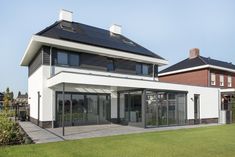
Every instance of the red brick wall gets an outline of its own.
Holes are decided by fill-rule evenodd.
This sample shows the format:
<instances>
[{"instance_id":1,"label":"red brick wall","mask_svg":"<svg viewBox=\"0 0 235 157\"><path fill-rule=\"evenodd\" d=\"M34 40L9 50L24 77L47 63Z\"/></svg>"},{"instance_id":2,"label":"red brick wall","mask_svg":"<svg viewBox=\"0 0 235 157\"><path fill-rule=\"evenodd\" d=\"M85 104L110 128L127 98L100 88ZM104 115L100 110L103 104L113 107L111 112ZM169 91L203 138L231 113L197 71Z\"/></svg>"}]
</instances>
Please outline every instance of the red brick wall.
<instances>
[{"instance_id":1,"label":"red brick wall","mask_svg":"<svg viewBox=\"0 0 235 157\"><path fill-rule=\"evenodd\" d=\"M176 83L183 84L195 85L202 86L207 86L223 88L235 88L235 73L228 72L220 70L212 69L202 69L198 70L181 73L164 76L159 76L159 80L162 82ZM210 78L209 78L208 77L208 72L217 74L216 75L216 85L211 85ZM220 77L221 73L224 77L224 86L220 86ZM228 87L228 78L229 74L232 78L232 87ZM210 77L210 74L209 76ZM208 81L209 80L209 83Z\"/></svg>"},{"instance_id":2,"label":"red brick wall","mask_svg":"<svg viewBox=\"0 0 235 157\"><path fill-rule=\"evenodd\" d=\"M159 80L162 82L176 83L183 84L193 85L204 86L208 86L208 69L202 69L198 70L187 72L175 74L164 76L159 76Z\"/></svg>"}]
</instances>

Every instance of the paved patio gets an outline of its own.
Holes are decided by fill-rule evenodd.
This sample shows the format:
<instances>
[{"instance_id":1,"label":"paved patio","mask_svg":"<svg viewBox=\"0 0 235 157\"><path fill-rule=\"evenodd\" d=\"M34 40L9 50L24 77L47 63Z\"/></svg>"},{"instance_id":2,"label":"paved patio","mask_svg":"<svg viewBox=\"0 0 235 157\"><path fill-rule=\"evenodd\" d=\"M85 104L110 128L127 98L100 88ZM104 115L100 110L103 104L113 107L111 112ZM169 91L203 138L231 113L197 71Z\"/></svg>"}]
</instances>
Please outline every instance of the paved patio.
<instances>
[{"instance_id":1,"label":"paved patio","mask_svg":"<svg viewBox=\"0 0 235 157\"><path fill-rule=\"evenodd\" d=\"M62 136L62 128L55 128L47 129L48 131L53 133L57 135L58 136L63 137L63 139L68 140L73 140L86 138L101 137L107 136L120 135L138 133L150 132L161 131L174 130L192 128L204 127L220 125L221 124L206 124L196 125L176 126L167 127L155 128L147 128L147 129L129 126L118 125L114 124L110 124L106 125L97 125L83 126L65 127L65 136Z\"/></svg>"},{"instance_id":2,"label":"paved patio","mask_svg":"<svg viewBox=\"0 0 235 157\"><path fill-rule=\"evenodd\" d=\"M38 126L30 122L21 122L19 121L20 126L23 128L23 129L28 135L36 144L41 143L46 143L53 142L64 141L64 139L63 138L56 135L50 132L45 129L41 128Z\"/></svg>"}]
</instances>

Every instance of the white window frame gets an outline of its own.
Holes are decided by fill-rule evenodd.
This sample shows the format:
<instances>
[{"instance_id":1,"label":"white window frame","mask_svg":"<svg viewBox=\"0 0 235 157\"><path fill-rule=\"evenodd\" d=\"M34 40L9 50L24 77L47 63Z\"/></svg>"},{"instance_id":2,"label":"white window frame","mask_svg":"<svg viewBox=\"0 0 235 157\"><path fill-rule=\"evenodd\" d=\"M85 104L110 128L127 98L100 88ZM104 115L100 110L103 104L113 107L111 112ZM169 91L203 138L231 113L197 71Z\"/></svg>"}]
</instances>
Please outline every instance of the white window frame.
<instances>
[{"instance_id":1,"label":"white window frame","mask_svg":"<svg viewBox=\"0 0 235 157\"><path fill-rule=\"evenodd\" d=\"M224 86L224 75L220 75L220 86Z\"/></svg>"},{"instance_id":2,"label":"white window frame","mask_svg":"<svg viewBox=\"0 0 235 157\"><path fill-rule=\"evenodd\" d=\"M211 78L210 79L211 85L216 85L216 74L215 73L211 73Z\"/></svg>"},{"instance_id":3,"label":"white window frame","mask_svg":"<svg viewBox=\"0 0 235 157\"><path fill-rule=\"evenodd\" d=\"M227 84L228 87L232 87L232 76L228 75L227 80L228 81Z\"/></svg>"}]
</instances>

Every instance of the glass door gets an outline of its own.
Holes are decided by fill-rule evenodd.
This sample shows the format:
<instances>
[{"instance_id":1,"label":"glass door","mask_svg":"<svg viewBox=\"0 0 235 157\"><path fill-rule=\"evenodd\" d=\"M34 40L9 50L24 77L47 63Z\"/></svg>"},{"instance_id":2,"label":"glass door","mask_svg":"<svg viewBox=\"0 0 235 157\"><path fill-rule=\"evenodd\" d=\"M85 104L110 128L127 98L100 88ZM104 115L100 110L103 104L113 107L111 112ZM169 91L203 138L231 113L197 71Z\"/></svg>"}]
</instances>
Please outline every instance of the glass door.
<instances>
[{"instance_id":1,"label":"glass door","mask_svg":"<svg viewBox=\"0 0 235 157\"><path fill-rule=\"evenodd\" d=\"M196 94L194 96L194 124L199 124L200 122L200 95Z\"/></svg>"},{"instance_id":2,"label":"glass door","mask_svg":"<svg viewBox=\"0 0 235 157\"><path fill-rule=\"evenodd\" d=\"M72 111L71 98L69 94L65 94L65 98L64 111L64 125L66 126L70 126L72 123L72 117L71 115ZM63 96L62 94L58 94L57 97L57 116L56 114L57 120L57 125L62 126L62 114L63 100Z\"/></svg>"},{"instance_id":3,"label":"glass door","mask_svg":"<svg viewBox=\"0 0 235 157\"><path fill-rule=\"evenodd\" d=\"M87 123L90 124L98 124L98 100L97 95L86 95L87 107L88 107L87 110Z\"/></svg>"},{"instance_id":4,"label":"glass door","mask_svg":"<svg viewBox=\"0 0 235 157\"><path fill-rule=\"evenodd\" d=\"M110 105L109 98L109 97L105 95L100 95L99 98L98 108L99 122L100 124L109 123L110 119L110 111L111 109L109 103Z\"/></svg>"},{"instance_id":5,"label":"glass door","mask_svg":"<svg viewBox=\"0 0 235 157\"><path fill-rule=\"evenodd\" d=\"M167 98L167 94L163 93L165 94L160 94L159 92L158 97L158 118L159 126L164 126L168 125L168 106L166 96Z\"/></svg>"},{"instance_id":6,"label":"glass door","mask_svg":"<svg viewBox=\"0 0 235 157\"><path fill-rule=\"evenodd\" d=\"M146 127L157 127L158 125L158 119L157 104L157 94L153 92L147 92L146 95Z\"/></svg>"},{"instance_id":7,"label":"glass door","mask_svg":"<svg viewBox=\"0 0 235 157\"><path fill-rule=\"evenodd\" d=\"M75 126L85 124L87 120L87 105L85 103L84 99L84 95L78 94L73 94L72 97L72 125Z\"/></svg>"}]
</instances>

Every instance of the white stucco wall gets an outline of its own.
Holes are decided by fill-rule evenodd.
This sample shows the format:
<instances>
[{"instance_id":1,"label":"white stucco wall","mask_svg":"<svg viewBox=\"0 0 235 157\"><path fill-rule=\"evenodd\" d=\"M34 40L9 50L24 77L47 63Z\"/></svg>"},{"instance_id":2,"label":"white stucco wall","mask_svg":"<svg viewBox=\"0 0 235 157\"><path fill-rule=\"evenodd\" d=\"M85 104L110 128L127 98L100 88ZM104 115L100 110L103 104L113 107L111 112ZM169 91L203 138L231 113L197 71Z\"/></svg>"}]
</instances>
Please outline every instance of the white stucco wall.
<instances>
[{"instance_id":1,"label":"white stucco wall","mask_svg":"<svg viewBox=\"0 0 235 157\"><path fill-rule=\"evenodd\" d=\"M57 84L61 84L63 82L67 83L65 89L66 91L77 92L104 93L111 93L111 118L117 118L117 92L116 94L117 87L123 87L140 88L164 90L187 91L187 119L194 119L194 103L193 99L195 94L200 94L200 118L219 118L219 108L220 104L219 97L219 89L215 88L211 88L194 86L165 83L149 80L131 79L116 77L110 77L98 75L75 73L61 73L49 79L50 73L50 66L41 66L29 77L28 82L29 97L30 111L30 116L37 119L37 104L38 100L37 93L39 90L41 94L41 107L40 114L41 112L40 121L50 121L55 119L55 91L62 91L62 86Z\"/></svg>"},{"instance_id":2,"label":"white stucco wall","mask_svg":"<svg viewBox=\"0 0 235 157\"><path fill-rule=\"evenodd\" d=\"M28 78L28 98L29 96L28 102L30 105L30 117L32 117L36 119L38 119L38 91L39 91L41 95L43 88L43 69L44 68L40 67ZM40 108L40 112L42 112L42 108ZM41 96L40 101L42 101L42 97ZM42 119L42 116L39 118Z\"/></svg>"}]
</instances>

